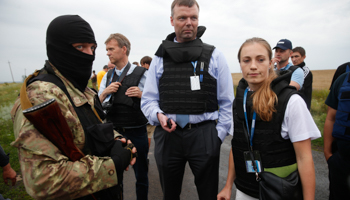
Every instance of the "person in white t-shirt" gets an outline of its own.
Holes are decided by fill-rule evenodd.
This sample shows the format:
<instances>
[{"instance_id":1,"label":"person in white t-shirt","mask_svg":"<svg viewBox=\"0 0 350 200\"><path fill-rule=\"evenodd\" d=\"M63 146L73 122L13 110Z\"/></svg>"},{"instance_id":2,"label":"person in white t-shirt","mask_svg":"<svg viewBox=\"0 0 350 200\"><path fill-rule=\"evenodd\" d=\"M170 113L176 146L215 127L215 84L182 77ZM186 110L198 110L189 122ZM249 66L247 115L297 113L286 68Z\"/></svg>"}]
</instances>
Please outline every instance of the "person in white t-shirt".
<instances>
[{"instance_id":1,"label":"person in white t-shirt","mask_svg":"<svg viewBox=\"0 0 350 200\"><path fill-rule=\"evenodd\" d=\"M217 196L218 200L231 199L233 182L237 187L236 196L236 200L259 199L259 186L256 180L255 170L249 170L252 168L249 164L249 157L243 156L252 148L256 153L253 160L259 160L260 165L259 172L266 171L273 173L281 178L286 177L297 169L300 175L304 199L314 199L315 195L315 174L311 148L311 140L321 137L321 135L304 101L297 93L296 89L289 86L289 82L292 72L287 70L279 76L276 75L273 69L271 46L263 39L259 38L252 38L245 41L238 52L238 58L243 76L238 85L234 105L233 117L234 123L232 145L229 160L229 169L226 184L222 190Z\"/></svg>"}]
</instances>

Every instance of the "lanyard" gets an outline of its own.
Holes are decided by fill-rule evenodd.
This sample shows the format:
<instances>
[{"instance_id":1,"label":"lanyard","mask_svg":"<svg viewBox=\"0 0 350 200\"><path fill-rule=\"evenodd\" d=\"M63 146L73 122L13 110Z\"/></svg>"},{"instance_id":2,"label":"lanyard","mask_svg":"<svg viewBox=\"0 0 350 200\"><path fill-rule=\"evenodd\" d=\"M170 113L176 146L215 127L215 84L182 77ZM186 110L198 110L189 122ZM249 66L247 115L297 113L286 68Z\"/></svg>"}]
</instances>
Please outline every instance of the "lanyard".
<instances>
[{"instance_id":1,"label":"lanyard","mask_svg":"<svg viewBox=\"0 0 350 200\"><path fill-rule=\"evenodd\" d=\"M193 62L191 62L194 68L194 76L196 76L196 71L197 61Z\"/></svg>"},{"instance_id":2,"label":"lanyard","mask_svg":"<svg viewBox=\"0 0 350 200\"><path fill-rule=\"evenodd\" d=\"M255 127L256 114L255 110L253 113L251 129L251 133L250 134L248 123L248 121L246 109L246 104L248 89L247 87L244 93L243 107L245 119L246 124L247 128L247 131L250 137L250 144L251 148L253 146L252 143L253 140Z\"/></svg>"},{"instance_id":3,"label":"lanyard","mask_svg":"<svg viewBox=\"0 0 350 200\"><path fill-rule=\"evenodd\" d=\"M115 66L113 69L112 75L110 79L110 81L108 85L110 85L112 82L115 72L116 74L115 70ZM117 83L118 81L120 77L121 76L119 76L116 81Z\"/></svg>"}]
</instances>

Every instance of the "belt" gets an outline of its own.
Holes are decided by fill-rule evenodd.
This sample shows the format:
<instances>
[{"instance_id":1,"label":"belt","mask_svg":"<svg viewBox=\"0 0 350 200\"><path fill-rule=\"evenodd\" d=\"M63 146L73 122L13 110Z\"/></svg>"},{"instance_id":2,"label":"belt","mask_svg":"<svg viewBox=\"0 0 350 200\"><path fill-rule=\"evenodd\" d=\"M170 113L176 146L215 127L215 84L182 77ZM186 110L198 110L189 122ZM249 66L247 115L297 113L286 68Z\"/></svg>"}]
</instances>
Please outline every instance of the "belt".
<instances>
[{"instance_id":1,"label":"belt","mask_svg":"<svg viewBox=\"0 0 350 200\"><path fill-rule=\"evenodd\" d=\"M177 125L176 129L180 129L184 130L187 129L189 130L193 128L198 128L200 126L210 123L215 123L215 120L208 120L206 121L200 122L195 124L189 123L184 127L182 129L177 123Z\"/></svg>"},{"instance_id":2,"label":"belt","mask_svg":"<svg viewBox=\"0 0 350 200\"><path fill-rule=\"evenodd\" d=\"M118 132L126 132L135 130L145 128L146 125L144 125L140 127L134 127L136 128L130 127L126 128L120 127L115 127L114 130L116 130Z\"/></svg>"}]
</instances>

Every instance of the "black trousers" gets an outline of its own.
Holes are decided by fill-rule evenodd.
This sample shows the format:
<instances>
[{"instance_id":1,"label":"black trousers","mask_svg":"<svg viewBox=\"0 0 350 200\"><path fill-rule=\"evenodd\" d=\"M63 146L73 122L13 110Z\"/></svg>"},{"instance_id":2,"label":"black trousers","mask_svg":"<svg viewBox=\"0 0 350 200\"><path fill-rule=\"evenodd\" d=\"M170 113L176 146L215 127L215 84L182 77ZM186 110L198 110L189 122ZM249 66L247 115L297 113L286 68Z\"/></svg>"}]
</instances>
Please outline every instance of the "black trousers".
<instances>
[{"instance_id":1,"label":"black trousers","mask_svg":"<svg viewBox=\"0 0 350 200\"><path fill-rule=\"evenodd\" d=\"M129 129L117 128L116 129L119 133L131 140L131 141L135 146L137 150L138 156L136 160L136 162L133 166L134 171L136 179L136 192L137 200L147 200L148 198L148 190L149 186L148 173L148 165L147 161L148 149L148 141L146 125L141 127Z\"/></svg>"},{"instance_id":2,"label":"black trousers","mask_svg":"<svg viewBox=\"0 0 350 200\"><path fill-rule=\"evenodd\" d=\"M329 199L332 200L346 199L350 199L350 158L348 158L342 155L338 152L334 153L327 161L329 170L330 190L330 194Z\"/></svg>"},{"instance_id":3,"label":"black trousers","mask_svg":"<svg viewBox=\"0 0 350 200\"><path fill-rule=\"evenodd\" d=\"M155 147L155 157L159 173L160 180L165 200L176 200L180 199L183 177L186 163L188 162L193 174L195 178L195 184L197 188L199 199L204 200L212 200L217 199L218 187L219 162L221 141L218 137L215 121L209 121L183 129L178 126L174 132L169 133L163 130L161 126L157 126L154 133Z\"/></svg>"}]
</instances>

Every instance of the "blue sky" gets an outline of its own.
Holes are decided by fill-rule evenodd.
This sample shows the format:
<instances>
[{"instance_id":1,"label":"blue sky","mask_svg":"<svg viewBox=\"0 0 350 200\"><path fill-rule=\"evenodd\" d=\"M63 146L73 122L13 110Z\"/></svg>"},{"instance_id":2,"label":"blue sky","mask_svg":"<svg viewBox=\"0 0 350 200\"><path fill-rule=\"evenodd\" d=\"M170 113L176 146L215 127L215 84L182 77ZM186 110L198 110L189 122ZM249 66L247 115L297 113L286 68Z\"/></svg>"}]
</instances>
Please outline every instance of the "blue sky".
<instances>
[{"instance_id":1,"label":"blue sky","mask_svg":"<svg viewBox=\"0 0 350 200\"><path fill-rule=\"evenodd\" d=\"M54 0L50 1L44 0L0 0L0 39L2 48L0 50L0 82L12 82L9 66L9 60L15 81L21 81L24 74L28 75L36 69L42 68L47 57L45 42L46 29L51 20L60 15L69 14L77 14L89 22L94 31L98 45L93 69L99 72L108 61L106 54L104 42L111 33L123 33L131 42L131 52L129 58L131 62L140 60L143 56L148 55L152 57L163 39L174 30L170 23L170 7L172 0L131 0L127 1L115 0ZM275 0L266 0L262 1L256 0L198 0L200 7L199 24L206 26L207 30L202 38L204 42L215 45L225 56L232 73L240 72L237 54L239 47L247 38L260 37L266 39L273 48L279 39L286 38L292 41L293 47L302 45L306 50L306 63L311 70L334 69L341 64L350 60L350 0L313 0L297 1L285 0L281 1Z\"/></svg>"}]
</instances>

